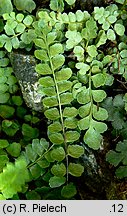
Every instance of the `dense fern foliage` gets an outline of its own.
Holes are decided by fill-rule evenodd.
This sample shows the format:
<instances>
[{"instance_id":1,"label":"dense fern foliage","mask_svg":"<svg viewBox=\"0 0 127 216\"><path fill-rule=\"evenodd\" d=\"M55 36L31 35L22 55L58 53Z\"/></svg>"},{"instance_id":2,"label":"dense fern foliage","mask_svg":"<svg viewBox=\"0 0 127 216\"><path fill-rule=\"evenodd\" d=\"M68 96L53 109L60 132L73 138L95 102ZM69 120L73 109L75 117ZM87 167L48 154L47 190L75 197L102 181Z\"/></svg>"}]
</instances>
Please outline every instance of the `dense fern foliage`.
<instances>
[{"instance_id":1,"label":"dense fern foliage","mask_svg":"<svg viewBox=\"0 0 127 216\"><path fill-rule=\"evenodd\" d=\"M103 163L114 172L114 167L116 167L113 178L126 180L127 176L127 92L127 36L126 32L127 14L127 2L123 0L116 0L111 3L102 2L102 6L93 1L89 11L87 7L87 1L84 1L84 5L79 9L77 5L79 1L71 0L53 0L39 4L32 0L26 0L25 3L21 0L0 0L0 109L0 194L0 199L73 199L78 197L77 191L76 178L80 179L87 168L84 166L86 151L87 148L97 155L104 150L105 157ZM30 98L24 98L24 89L19 75L15 72L17 65L13 66L11 58L12 53L18 53L28 57L22 59L22 64L28 65L28 69L32 68L33 72L38 79L36 83L29 82L24 84L28 84L25 94L32 89L37 88L37 93L41 99L42 109L38 111L29 105ZM33 57L35 66L33 70ZM30 58L31 62L26 62ZM112 163L112 168L108 165ZM115 146L111 144L115 142Z\"/></svg>"}]
</instances>

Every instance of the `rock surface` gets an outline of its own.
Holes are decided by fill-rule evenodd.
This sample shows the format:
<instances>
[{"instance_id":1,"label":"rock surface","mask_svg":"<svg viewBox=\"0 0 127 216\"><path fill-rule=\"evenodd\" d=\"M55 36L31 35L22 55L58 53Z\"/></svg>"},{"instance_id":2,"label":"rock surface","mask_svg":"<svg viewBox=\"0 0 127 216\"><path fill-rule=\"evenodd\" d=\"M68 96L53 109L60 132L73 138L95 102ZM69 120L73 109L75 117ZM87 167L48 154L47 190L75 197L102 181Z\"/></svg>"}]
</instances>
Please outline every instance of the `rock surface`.
<instances>
[{"instance_id":1,"label":"rock surface","mask_svg":"<svg viewBox=\"0 0 127 216\"><path fill-rule=\"evenodd\" d=\"M41 103L42 96L38 91L39 82L38 84L39 75L35 70L36 61L34 57L32 55L28 55L16 52L12 52L9 57L13 68L14 73L20 85L24 100L27 106L31 108L36 111L41 111L42 109L42 101Z\"/></svg>"}]
</instances>

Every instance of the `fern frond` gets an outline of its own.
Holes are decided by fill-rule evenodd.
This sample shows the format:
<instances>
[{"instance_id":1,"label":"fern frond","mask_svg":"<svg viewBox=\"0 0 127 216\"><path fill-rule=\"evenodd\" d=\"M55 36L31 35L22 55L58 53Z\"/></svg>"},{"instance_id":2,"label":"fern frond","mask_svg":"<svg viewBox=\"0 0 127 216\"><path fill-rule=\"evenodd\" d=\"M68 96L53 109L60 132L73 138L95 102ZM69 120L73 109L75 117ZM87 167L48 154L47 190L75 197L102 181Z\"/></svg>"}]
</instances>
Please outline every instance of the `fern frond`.
<instances>
[{"instance_id":1,"label":"fern frond","mask_svg":"<svg viewBox=\"0 0 127 216\"><path fill-rule=\"evenodd\" d=\"M29 174L28 170L26 166L27 166L26 161L23 159L17 159L15 162L15 164L11 163L8 163L6 167L4 168L2 173L0 173L0 190L2 194L6 199L14 197L12 196L17 193L22 191L22 186L24 186L27 181L28 183L29 179Z\"/></svg>"}]
</instances>

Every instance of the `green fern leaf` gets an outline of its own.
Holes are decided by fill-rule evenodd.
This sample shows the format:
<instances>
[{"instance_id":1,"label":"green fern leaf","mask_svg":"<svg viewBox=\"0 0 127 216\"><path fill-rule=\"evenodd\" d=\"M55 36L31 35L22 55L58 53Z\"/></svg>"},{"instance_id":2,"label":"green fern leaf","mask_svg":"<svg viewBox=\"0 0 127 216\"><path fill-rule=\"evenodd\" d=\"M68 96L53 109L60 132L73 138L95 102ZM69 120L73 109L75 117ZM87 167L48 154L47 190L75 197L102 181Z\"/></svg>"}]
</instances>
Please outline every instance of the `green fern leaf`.
<instances>
[{"instance_id":1,"label":"green fern leaf","mask_svg":"<svg viewBox=\"0 0 127 216\"><path fill-rule=\"evenodd\" d=\"M40 63L38 64L37 64L35 68L38 73L44 75L52 74L52 71L49 65L47 64L49 63L42 63L44 64Z\"/></svg>"},{"instance_id":2,"label":"green fern leaf","mask_svg":"<svg viewBox=\"0 0 127 216\"><path fill-rule=\"evenodd\" d=\"M96 131L93 127L90 127L86 132L84 136L84 142L91 148L95 149L95 150L99 149L102 138L102 134L101 136L100 133Z\"/></svg>"},{"instance_id":3,"label":"green fern leaf","mask_svg":"<svg viewBox=\"0 0 127 216\"><path fill-rule=\"evenodd\" d=\"M44 112L44 113L47 118L51 120L56 120L60 118L59 110L56 108L51 108L47 110Z\"/></svg>"},{"instance_id":4,"label":"green fern leaf","mask_svg":"<svg viewBox=\"0 0 127 216\"><path fill-rule=\"evenodd\" d=\"M28 180L29 182L29 173L26 167L27 164L26 164L25 160L21 159L17 159L19 160L16 160L15 164L11 163L8 163L6 167L4 168L2 173L0 173L0 188L1 192L6 199L14 197L12 196L17 193L22 191L22 185L23 187Z\"/></svg>"},{"instance_id":5,"label":"green fern leaf","mask_svg":"<svg viewBox=\"0 0 127 216\"><path fill-rule=\"evenodd\" d=\"M80 177L84 171L84 167L80 164L73 163L69 163L68 169L70 174L73 176L78 177Z\"/></svg>"},{"instance_id":6,"label":"green fern leaf","mask_svg":"<svg viewBox=\"0 0 127 216\"><path fill-rule=\"evenodd\" d=\"M66 173L66 168L64 164L62 163L54 165L53 165L51 169L51 173L56 176L59 176L60 177L65 175Z\"/></svg>"},{"instance_id":7,"label":"green fern leaf","mask_svg":"<svg viewBox=\"0 0 127 216\"><path fill-rule=\"evenodd\" d=\"M57 81L61 81L68 80L72 75L72 70L69 68L62 68L61 70L55 73L56 79Z\"/></svg>"},{"instance_id":8,"label":"green fern leaf","mask_svg":"<svg viewBox=\"0 0 127 216\"><path fill-rule=\"evenodd\" d=\"M65 183L66 182L66 178L64 177L62 177L54 176L50 178L49 183L50 187L53 188L59 187Z\"/></svg>"},{"instance_id":9,"label":"green fern leaf","mask_svg":"<svg viewBox=\"0 0 127 216\"><path fill-rule=\"evenodd\" d=\"M62 126L60 122L58 121L54 121L54 123L50 124L48 127L48 131L49 133L53 133L62 131Z\"/></svg>"},{"instance_id":10,"label":"green fern leaf","mask_svg":"<svg viewBox=\"0 0 127 216\"><path fill-rule=\"evenodd\" d=\"M52 150L50 155L52 159L58 161L58 162L62 161L65 157L65 151L63 147L58 147L56 148L55 148Z\"/></svg>"}]
</instances>

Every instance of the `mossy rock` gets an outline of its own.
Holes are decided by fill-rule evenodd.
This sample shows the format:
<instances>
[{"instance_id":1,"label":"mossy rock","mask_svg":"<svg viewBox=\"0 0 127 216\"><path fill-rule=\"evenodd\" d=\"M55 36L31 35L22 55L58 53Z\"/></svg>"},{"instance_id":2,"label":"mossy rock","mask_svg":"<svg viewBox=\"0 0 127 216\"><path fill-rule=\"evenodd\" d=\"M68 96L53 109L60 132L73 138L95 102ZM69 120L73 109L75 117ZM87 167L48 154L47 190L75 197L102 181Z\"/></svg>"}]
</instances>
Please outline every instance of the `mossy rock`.
<instances>
[{"instance_id":1,"label":"mossy rock","mask_svg":"<svg viewBox=\"0 0 127 216\"><path fill-rule=\"evenodd\" d=\"M25 53L12 52L9 57L13 68L14 73L20 85L24 100L27 106L31 108L36 111L41 111L42 109L42 103L41 101L42 95L38 93L38 89L39 83L38 84L39 75L35 70L36 61L34 57L31 55L23 54Z\"/></svg>"}]
</instances>

